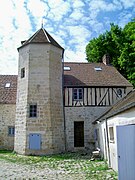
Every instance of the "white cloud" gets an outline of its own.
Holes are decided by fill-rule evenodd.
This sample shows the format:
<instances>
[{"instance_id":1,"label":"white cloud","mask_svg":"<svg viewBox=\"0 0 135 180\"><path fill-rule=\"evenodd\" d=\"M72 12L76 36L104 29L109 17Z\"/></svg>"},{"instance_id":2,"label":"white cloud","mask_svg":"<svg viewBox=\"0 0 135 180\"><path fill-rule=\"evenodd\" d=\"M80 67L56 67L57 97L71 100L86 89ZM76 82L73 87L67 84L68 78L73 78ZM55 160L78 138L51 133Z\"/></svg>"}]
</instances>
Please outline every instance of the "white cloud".
<instances>
[{"instance_id":1,"label":"white cloud","mask_svg":"<svg viewBox=\"0 0 135 180\"><path fill-rule=\"evenodd\" d=\"M43 1L36 0L32 1L34 0L29 0L27 4L27 7L29 11L32 15L33 20L36 25L36 29L40 28L43 20L42 21L43 17L46 17L49 11L49 8L47 4L42 2Z\"/></svg>"},{"instance_id":2,"label":"white cloud","mask_svg":"<svg viewBox=\"0 0 135 180\"><path fill-rule=\"evenodd\" d=\"M53 15L55 21L59 21L63 19L61 18L65 17L63 16L70 11L70 4L67 2L62 1L64 0L57 0L57 3L54 3L54 0L49 0L48 3L49 7L51 8L49 13L48 14L48 18L52 18Z\"/></svg>"},{"instance_id":3,"label":"white cloud","mask_svg":"<svg viewBox=\"0 0 135 180\"><path fill-rule=\"evenodd\" d=\"M126 11L124 12L122 12L119 16L119 21L118 22L119 26L124 27L125 25L126 24L130 21L132 17L132 13L130 13Z\"/></svg>"},{"instance_id":4,"label":"white cloud","mask_svg":"<svg viewBox=\"0 0 135 180\"><path fill-rule=\"evenodd\" d=\"M83 26L80 25L76 26L67 26L68 31L69 30L71 37L73 37L74 38L76 42L81 43L82 43L83 40L84 42L87 37L90 37L90 31L89 31Z\"/></svg>"},{"instance_id":5,"label":"white cloud","mask_svg":"<svg viewBox=\"0 0 135 180\"><path fill-rule=\"evenodd\" d=\"M31 28L29 18L24 7L24 2L21 0L20 1L14 0L14 3L11 2L13 1L5 0L2 7L1 5L0 7L0 11L2 16L2 20L0 26L0 33L3 39L0 45L0 55L1 53L0 60L1 64L0 67L1 73L5 73L9 72L9 74L17 74L17 65L18 57L17 48L20 44L21 39L22 37L24 38L28 36L31 31ZM27 28L27 32L26 30Z\"/></svg>"},{"instance_id":6,"label":"white cloud","mask_svg":"<svg viewBox=\"0 0 135 180\"><path fill-rule=\"evenodd\" d=\"M34 17L36 17L35 20L37 17L41 17L40 18L44 15L45 16L46 15L45 12L46 14L49 10L49 8L46 3L41 2L43 1L36 0L32 1L34 0L29 0L27 4L27 7Z\"/></svg>"},{"instance_id":7,"label":"white cloud","mask_svg":"<svg viewBox=\"0 0 135 180\"><path fill-rule=\"evenodd\" d=\"M81 0L56 0L58 1L50 0L13 0L3 0L0 7L0 66L0 72L3 73L12 74L17 73L18 52L17 52L16 48L20 46L21 40L27 39L34 34L33 29L38 30L41 26L42 17L44 17L44 27L61 46L65 48L65 60L72 61L85 61L85 48L90 38L97 36L108 28L110 22L112 22L110 13L116 14L116 19L114 16L114 21L123 27L125 24L133 18L135 9L135 0L114 0L110 1L104 0L89 0L85 1ZM103 14L103 19L99 18L101 14Z\"/></svg>"},{"instance_id":8,"label":"white cloud","mask_svg":"<svg viewBox=\"0 0 135 180\"><path fill-rule=\"evenodd\" d=\"M117 7L115 3L108 3L103 0L92 0L90 4L90 9L93 10L101 10L106 12L109 11L116 11L114 10L119 9L118 5Z\"/></svg>"},{"instance_id":9,"label":"white cloud","mask_svg":"<svg viewBox=\"0 0 135 180\"><path fill-rule=\"evenodd\" d=\"M69 17L73 19L73 21L76 20L81 20L79 19L83 18L84 14L78 9L75 9Z\"/></svg>"},{"instance_id":10,"label":"white cloud","mask_svg":"<svg viewBox=\"0 0 135 180\"><path fill-rule=\"evenodd\" d=\"M73 2L73 8L81 8L85 5L84 4L81 0L76 0L74 1Z\"/></svg>"},{"instance_id":11,"label":"white cloud","mask_svg":"<svg viewBox=\"0 0 135 180\"><path fill-rule=\"evenodd\" d=\"M125 9L133 7L135 7L135 0L120 0L120 3L121 1Z\"/></svg>"},{"instance_id":12,"label":"white cloud","mask_svg":"<svg viewBox=\"0 0 135 180\"><path fill-rule=\"evenodd\" d=\"M73 62L87 62L86 57L84 51L81 51L75 52L71 50L66 50L65 52L65 56L64 61L66 62L70 62L68 61Z\"/></svg>"}]
</instances>

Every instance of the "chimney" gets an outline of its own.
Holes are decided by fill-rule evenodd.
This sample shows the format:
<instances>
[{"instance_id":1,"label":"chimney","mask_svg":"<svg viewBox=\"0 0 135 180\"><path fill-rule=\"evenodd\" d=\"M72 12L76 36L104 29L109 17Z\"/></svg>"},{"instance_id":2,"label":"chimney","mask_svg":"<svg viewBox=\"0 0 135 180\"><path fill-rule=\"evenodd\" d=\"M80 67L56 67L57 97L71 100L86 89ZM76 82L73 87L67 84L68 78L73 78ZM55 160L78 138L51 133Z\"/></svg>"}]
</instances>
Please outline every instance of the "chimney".
<instances>
[{"instance_id":1,"label":"chimney","mask_svg":"<svg viewBox=\"0 0 135 180\"><path fill-rule=\"evenodd\" d=\"M109 65L110 63L110 59L111 61L110 55L108 53L106 54L102 57L102 61L105 65Z\"/></svg>"}]
</instances>

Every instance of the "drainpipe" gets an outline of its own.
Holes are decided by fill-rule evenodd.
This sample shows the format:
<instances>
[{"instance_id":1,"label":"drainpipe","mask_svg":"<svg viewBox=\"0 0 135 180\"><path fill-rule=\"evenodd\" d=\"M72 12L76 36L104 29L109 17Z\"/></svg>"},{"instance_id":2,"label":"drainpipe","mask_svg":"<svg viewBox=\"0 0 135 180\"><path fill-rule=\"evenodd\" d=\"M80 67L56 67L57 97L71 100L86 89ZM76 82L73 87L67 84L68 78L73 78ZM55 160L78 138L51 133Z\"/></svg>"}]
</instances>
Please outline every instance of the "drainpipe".
<instances>
[{"instance_id":1,"label":"drainpipe","mask_svg":"<svg viewBox=\"0 0 135 180\"><path fill-rule=\"evenodd\" d=\"M106 130L107 140L108 153L108 157L109 167L111 167L110 153L109 142L108 128L107 119L105 119Z\"/></svg>"},{"instance_id":2,"label":"drainpipe","mask_svg":"<svg viewBox=\"0 0 135 180\"><path fill-rule=\"evenodd\" d=\"M67 140L66 135L66 128L65 115L65 108L64 104L65 106L64 97L64 51L63 49L62 56L62 90L63 104L63 110L64 124L64 135L65 147L65 151L67 151L67 143L66 138Z\"/></svg>"}]
</instances>

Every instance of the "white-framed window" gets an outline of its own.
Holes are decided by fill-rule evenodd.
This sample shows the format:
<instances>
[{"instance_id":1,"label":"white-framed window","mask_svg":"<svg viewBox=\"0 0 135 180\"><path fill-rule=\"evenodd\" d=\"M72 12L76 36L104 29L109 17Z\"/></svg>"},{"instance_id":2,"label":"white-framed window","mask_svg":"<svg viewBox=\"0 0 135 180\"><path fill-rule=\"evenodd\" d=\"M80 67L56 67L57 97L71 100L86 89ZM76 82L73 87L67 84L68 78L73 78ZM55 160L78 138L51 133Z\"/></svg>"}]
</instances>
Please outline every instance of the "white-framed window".
<instances>
[{"instance_id":1,"label":"white-framed window","mask_svg":"<svg viewBox=\"0 0 135 180\"><path fill-rule=\"evenodd\" d=\"M14 136L15 132L15 127L13 126L9 126L8 129L8 135L10 136Z\"/></svg>"},{"instance_id":2,"label":"white-framed window","mask_svg":"<svg viewBox=\"0 0 135 180\"><path fill-rule=\"evenodd\" d=\"M37 104L33 104L29 105L29 117L32 118L37 117Z\"/></svg>"},{"instance_id":3,"label":"white-framed window","mask_svg":"<svg viewBox=\"0 0 135 180\"><path fill-rule=\"evenodd\" d=\"M81 88L74 88L73 91L73 99L76 100L82 100L83 98L83 89Z\"/></svg>"},{"instance_id":4,"label":"white-framed window","mask_svg":"<svg viewBox=\"0 0 135 180\"><path fill-rule=\"evenodd\" d=\"M110 142L114 142L114 127L109 127L109 138Z\"/></svg>"}]
</instances>

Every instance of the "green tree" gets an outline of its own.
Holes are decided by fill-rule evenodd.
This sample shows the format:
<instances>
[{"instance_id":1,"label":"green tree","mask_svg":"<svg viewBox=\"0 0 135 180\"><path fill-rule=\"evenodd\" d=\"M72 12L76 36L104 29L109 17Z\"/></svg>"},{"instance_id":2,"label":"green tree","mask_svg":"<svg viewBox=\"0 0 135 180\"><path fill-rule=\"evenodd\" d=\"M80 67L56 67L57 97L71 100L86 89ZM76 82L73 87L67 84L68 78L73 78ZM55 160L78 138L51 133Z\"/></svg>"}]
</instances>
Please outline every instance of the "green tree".
<instances>
[{"instance_id":1,"label":"green tree","mask_svg":"<svg viewBox=\"0 0 135 180\"><path fill-rule=\"evenodd\" d=\"M130 22L124 27L123 31L125 38L125 42L123 43L123 47L121 48L121 52L120 56L118 60L120 66L124 73L123 73L125 76L134 86L135 88L135 19Z\"/></svg>"},{"instance_id":2,"label":"green tree","mask_svg":"<svg viewBox=\"0 0 135 180\"><path fill-rule=\"evenodd\" d=\"M99 35L99 37L95 38L90 41L86 47L86 52L87 60L90 62L101 62L102 60L103 55L107 53L110 55L111 59L111 64L117 68L120 73L124 76L135 86L135 20L129 22L123 29L118 26L119 25L110 24L110 31L107 31L103 34Z\"/></svg>"},{"instance_id":3,"label":"green tree","mask_svg":"<svg viewBox=\"0 0 135 180\"><path fill-rule=\"evenodd\" d=\"M110 31L107 31L103 34L99 35L99 37L95 38L90 41L86 47L86 52L87 60L90 62L101 62L102 60L102 58L105 53L109 53L112 59L112 62L110 62L114 65L119 66L117 61L116 60L120 55L120 49L122 42L119 38L120 36L122 40L122 32L121 28L118 27L118 25L111 24L111 28Z\"/></svg>"}]
</instances>

